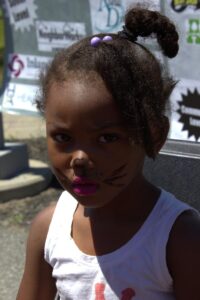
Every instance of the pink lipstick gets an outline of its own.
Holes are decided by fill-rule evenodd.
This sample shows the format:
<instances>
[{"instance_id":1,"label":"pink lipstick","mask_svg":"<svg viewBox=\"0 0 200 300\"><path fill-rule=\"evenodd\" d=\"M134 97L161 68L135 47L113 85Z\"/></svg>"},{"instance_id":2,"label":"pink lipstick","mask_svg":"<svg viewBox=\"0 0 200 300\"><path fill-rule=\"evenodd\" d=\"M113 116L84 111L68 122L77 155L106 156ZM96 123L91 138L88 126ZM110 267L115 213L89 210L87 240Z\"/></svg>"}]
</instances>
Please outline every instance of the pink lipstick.
<instances>
[{"instance_id":1,"label":"pink lipstick","mask_svg":"<svg viewBox=\"0 0 200 300\"><path fill-rule=\"evenodd\" d=\"M74 193L80 196L86 196L94 194L98 189L99 185L95 182L82 177L76 177L72 183L72 189Z\"/></svg>"}]
</instances>

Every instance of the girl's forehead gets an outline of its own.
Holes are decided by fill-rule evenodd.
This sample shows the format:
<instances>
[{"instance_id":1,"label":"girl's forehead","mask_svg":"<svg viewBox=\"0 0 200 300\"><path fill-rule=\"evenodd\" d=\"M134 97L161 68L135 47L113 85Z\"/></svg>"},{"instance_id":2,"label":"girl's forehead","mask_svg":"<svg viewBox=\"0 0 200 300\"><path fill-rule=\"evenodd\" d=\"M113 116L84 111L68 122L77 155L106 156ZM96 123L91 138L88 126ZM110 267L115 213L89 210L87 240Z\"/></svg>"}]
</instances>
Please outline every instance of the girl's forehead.
<instances>
[{"instance_id":1,"label":"girl's forehead","mask_svg":"<svg viewBox=\"0 0 200 300\"><path fill-rule=\"evenodd\" d=\"M61 84L57 83L53 83L49 92L47 101L46 102L46 114L47 118L55 118L65 120L72 122L74 121L81 120L85 123L90 121L98 125L98 124L102 125L102 122L106 124L110 122L113 123L121 123L121 115L117 106L112 96L106 87L102 80L92 80L90 81L82 79L83 80L77 79L71 79Z\"/></svg>"},{"instance_id":2,"label":"girl's forehead","mask_svg":"<svg viewBox=\"0 0 200 300\"><path fill-rule=\"evenodd\" d=\"M94 107L99 106L97 107L104 106L116 106L115 102L111 94L106 87L102 79L96 79L91 78L90 80L87 78L78 78L74 77L76 78L71 78L66 81L61 83L57 82L53 82L50 87L50 88L46 102L47 106L50 105L58 108L62 105L66 105L70 110L71 106L73 109L77 106L82 106L82 110L85 107Z\"/></svg>"},{"instance_id":3,"label":"girl's forehead","mask_svg":"<svg viewBox=\"0 0 200 300\"><path fill-rule=\"evenodd\" d=\"M48 94L48 98L51 98L56 96L65 96L67 100L69 98L73 98L74 100L82 98L91 96L95 95L95 99L99 94L100 98L106 98L111 99L112 97L111 93L109 92L100 76L91 76L94 72L89 75L84 73L77 76L70 77L66 80L62 82L58 82L54 81L50 86L50 88Z\"/></svg>"}]
</instances>

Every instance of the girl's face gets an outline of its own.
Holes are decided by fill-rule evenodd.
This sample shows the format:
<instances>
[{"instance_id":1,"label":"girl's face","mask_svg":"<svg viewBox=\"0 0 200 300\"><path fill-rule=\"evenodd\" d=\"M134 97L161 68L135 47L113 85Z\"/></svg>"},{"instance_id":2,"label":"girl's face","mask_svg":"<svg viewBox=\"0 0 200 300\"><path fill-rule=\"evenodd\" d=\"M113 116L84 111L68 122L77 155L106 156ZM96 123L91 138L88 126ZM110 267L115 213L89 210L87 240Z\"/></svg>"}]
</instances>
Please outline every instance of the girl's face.
<instances>
[{"instance_id":1,"label":"girl's face","mask_svg":"<svg viewBox=\"0 0 200 300\"><path fill-rule=\"evenodd\" d=\"M74 78L62 84L53 83L50 89L46 103L46 121L48 148L49 156L53 171L63 188L69 191L80 203L86 207L102 207L114 200L120 193L121 197L131 186L136 186L141 179L142 170L145 154L145 152L141 145L134 144L130 140L128 133L124 126L119 112L110 94L101 79L87 80Z\"/></svg>"}]
</instances>

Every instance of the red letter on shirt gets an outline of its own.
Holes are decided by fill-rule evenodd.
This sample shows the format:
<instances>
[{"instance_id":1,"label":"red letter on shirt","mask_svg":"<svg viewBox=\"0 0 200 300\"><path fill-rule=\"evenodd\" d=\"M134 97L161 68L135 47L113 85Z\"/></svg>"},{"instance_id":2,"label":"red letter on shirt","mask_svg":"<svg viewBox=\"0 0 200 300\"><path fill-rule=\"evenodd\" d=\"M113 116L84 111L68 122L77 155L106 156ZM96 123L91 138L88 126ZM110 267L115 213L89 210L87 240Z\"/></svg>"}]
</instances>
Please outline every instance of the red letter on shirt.
<instances>
[{"instance_id":1,"label":"red letter on shirt","mask_svg":"<svg viewBox=\"0 0 200 300\"><path fill-rule=\"evenodd\" d=\"M105 288L105 284L101 283L96 283L95 286L95 300L105 300L104 293Z\"/></svg>"}]
</instances>

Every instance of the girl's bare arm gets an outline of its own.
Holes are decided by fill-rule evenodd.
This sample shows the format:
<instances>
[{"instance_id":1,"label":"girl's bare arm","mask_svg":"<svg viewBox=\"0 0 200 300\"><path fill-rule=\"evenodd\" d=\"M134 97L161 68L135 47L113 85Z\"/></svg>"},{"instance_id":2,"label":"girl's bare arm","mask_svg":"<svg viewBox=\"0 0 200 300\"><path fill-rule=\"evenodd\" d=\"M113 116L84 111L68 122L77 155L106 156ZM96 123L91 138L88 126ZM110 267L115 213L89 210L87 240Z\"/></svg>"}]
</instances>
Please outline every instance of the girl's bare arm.
<instances>
[{"instance_id":1,"label":"girl's bare arm","mask_svg":"<svg viewBox=\"0 0 200 300\"><path fill-rule=\"evenodd\" d=\"M56 293L55 281L52 277L52 269L50 265L44 260L44 247L49 225L56 205L52 205L44 210L36 216L32 223L27 243L26 258L24 273L22 279L16 300L54 300Z\"/></svg>"},{"instance_id":2,"label":"girl's bare arm","mask_svg":"<svg viewBox=\"0 0 200 300\"><path fill-rule=\"evenodd\" d=\"M200 298L200 235L200 217L195 213L190 211L184 213L180 216L176 222L172 231L170 237L168 244L167 252L168 264L170 272L173 278L174 284L175 299L179 300L186 300L190 299L195 300L199 300Z\"/></svg>"}]
</instances>

